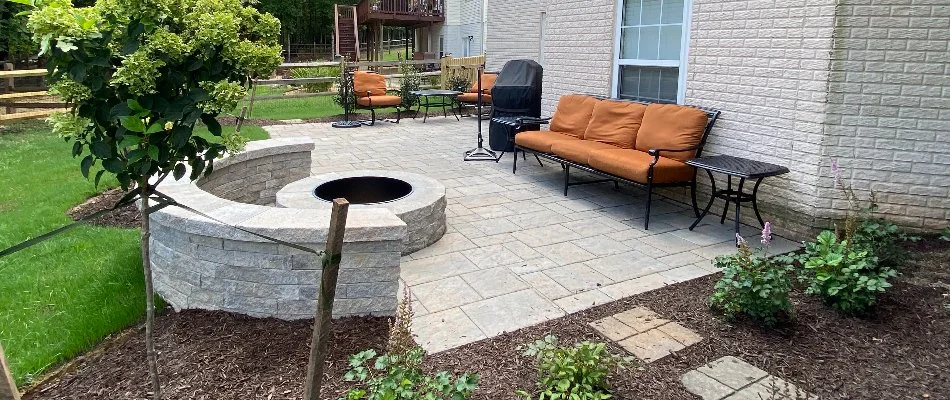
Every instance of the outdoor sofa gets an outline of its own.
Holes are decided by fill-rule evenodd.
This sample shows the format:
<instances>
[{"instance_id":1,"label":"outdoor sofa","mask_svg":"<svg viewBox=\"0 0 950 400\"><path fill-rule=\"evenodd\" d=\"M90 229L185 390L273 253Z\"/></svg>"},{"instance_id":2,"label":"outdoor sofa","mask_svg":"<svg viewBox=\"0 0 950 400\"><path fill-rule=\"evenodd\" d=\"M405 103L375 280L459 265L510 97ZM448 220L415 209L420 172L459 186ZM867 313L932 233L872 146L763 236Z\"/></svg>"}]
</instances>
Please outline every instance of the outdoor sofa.
<instances>
[{"instance_id":1,"label":"outdoor sofa","mask_svg":"<svg viewBox=\"0 0 950 400\"><path fill-rule=\"evenodd\" d=\"M491 90L498 75L494 73L482 73L480 77L482 94L482 101L483 105L491 104ZM461 94L456 98L460 103L471 104L477 104L478 100L478 90L479 82L476 81L466 92Z\"/></svg>"},{"instance_id":2,"label":"outdoor sofa","mask_svg":"<svg viewBox=\"0 0 950 400\"><path fill-rule=\"evenodd\" d=\"M369 125L374 125L376 118L375 110L378 108L386 108L395 107L397 116L396 121L398 123L401 116L401 112L400 108L404 108L401 96L396 95L392 95L393 91L387 90L385 77L374 72L366 71L354 71L352 80L353 84L353 89L356 100L355 108L368 109L371 111L371 121Z\"/></svg>"},{"instance_id":3,"label":"outdoor sofa","mask_svg":"<svg viewBox=\"0 0 950 400\"><path fill-rule=\"evenodd\" d=\"M647 193L644 228L648 230L653 187L690 187L693 211L699 213L696 198L696 170L684 162L700 155L708 135L720 112L711 108L612 99L583 95L565 95L560 97L548 131L526 131L517 133L514 139L515 145L513 171L517 171L517 151L527 152L561 164L564 174L564 195L570 186L603 182L623 182L645 188ZM574 168L605 177L601 180L570 182L570 172Z\"/></svg>"}]
</instances>

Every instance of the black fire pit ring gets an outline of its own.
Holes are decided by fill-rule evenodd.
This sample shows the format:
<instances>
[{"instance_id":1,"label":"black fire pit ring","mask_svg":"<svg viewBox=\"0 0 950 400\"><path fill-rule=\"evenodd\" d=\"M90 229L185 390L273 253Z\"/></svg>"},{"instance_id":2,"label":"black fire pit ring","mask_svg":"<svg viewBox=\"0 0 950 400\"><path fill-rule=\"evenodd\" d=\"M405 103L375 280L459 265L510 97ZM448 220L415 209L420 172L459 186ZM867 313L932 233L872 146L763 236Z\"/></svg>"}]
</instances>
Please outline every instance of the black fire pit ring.
<instances>
[{"instance_id":1,"label":"black fire pit ring","mask_svg":"<svg viewBox=\"0 0 950 400\"><path fill-rule=\"evenodd\" d=\"M398 200L412 193L412 185L402 180L388 177L370 176L358 176L332 180L319 185L314 190L314 194L317 198L329 202L336 198L344 198L351 204L372 204L385 203Z\"/></svg>"}]
</instances>

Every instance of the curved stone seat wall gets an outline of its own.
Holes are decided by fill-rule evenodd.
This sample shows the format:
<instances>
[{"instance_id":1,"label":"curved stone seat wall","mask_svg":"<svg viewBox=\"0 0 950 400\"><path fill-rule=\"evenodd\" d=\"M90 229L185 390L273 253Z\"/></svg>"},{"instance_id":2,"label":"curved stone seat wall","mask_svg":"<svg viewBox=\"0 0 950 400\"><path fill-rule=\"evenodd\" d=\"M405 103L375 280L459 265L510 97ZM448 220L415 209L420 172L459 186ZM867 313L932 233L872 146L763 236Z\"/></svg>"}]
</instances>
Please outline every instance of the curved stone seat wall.
<instances>
[{"instance_id":1,"label":"curved stone seat wall","mask_svg":"<svg viewBox=\"0 0 950 400\"><path fill-rule=\"evenodd\" d=\"M151 255L156 291L175 309L205 309L230 311L254 316L287 319L313 318L316 307L316 296L320 280L320 257L236 230L231 225L317 250L324 250L330 218L330 210L280 208L263 205L273 203L274 193L285 184L309 176L310 154L315 145L307 139L273 139L249 143L245 152L216 161L214 172L197 183L167 180L158 186L160 191L182 203L227 223L221 224L177 207L167 207L151 215ZM333 316L368 315L392 315L396 310L400 254L406 234L406 224L393 213L383 209L368 209L349 213ZM256 204L241 203L234 199L245 199ZM243 174L249 174L253 179L243 180Z\"/></svg>"}]
</instances>

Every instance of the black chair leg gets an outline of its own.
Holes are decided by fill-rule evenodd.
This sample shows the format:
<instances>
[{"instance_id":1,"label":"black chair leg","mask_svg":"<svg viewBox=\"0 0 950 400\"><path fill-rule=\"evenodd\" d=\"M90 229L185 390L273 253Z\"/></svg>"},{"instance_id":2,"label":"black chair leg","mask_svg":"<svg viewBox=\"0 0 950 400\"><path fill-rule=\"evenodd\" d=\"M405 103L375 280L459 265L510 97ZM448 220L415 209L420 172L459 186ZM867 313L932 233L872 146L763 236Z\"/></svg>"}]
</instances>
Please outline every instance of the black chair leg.
<instances>
[{"instance_id":1,"label":"black chair leg","mask_svg":"<svg viewBox=\"0 0 950 400\"><path fill-rule=\"evenodd\" d=\"M513 158L512 173L514 174L516 173L517 163L517 156L518 150L516 147L513 152ZM523 153L525 152L523 151L522 151Z\"/></svg>"},{"instance_id":2,"label":"black chair leg","mask_svg":"<svg viewBox=\"0 0 950 400\"><path fill-rule=\"evenodd\" d=\"M651 205L652 199L652 182L649 182L647 186L647 191L646 208L645 213L644 230L648 230L649 225Z\"/></svg>"},{"instance_id":3,"label":"black chair leg","mask_svg":"<svg viewBox=\"0 0 950 400\"><path fill-rule=\"evenodd\" d=\"M373 126L375 123L376 117L375 110L374 108L370 108L371 114L371 120L369 126Z\"/></svg>"},{"instance_id":4,"label":"black chair leg","mask_svg":"<svg viewBox=\"0 0 950 400\"><path fill-rule=\"evenodd\" d=\"M397 116L396 123L399 123L401 118L401 111L400 107L396 107Z\"/></svg>"},{"instance_id":5,"label":"black chair leg","mask_svg":"<svg viewBox=\"0 0 950 400\"><path fill-rule=\"evenodd\" d=\"M540 167L542 167L544 166L539 157L536 153L535 155L534 155L537 161L538 162Z\"/></svg>"},{"instance_id":6,"label":"black chair leg","mask_svg":"<svg viewBox=\"0 0 950 400\"><path fill-rule=\"evenodd\" d=\"M698 208L697 199L696 188L697 190L697 185L695 175L694 178L691 185L690 184L692 206L696 217L699 218L700 212Z\"/></svg>"},{"instance_id":7,"label":"black chair leg","mask_svg":"<svg viewBox=\"0 0 950 400\"><path fill-rule=\"evenodd\" d=\"M562 164L563 169L564 173L564 194L566 197L568 193L569 183L569 169L571 167L567 164Z\"/></svg>"}]
</instances>

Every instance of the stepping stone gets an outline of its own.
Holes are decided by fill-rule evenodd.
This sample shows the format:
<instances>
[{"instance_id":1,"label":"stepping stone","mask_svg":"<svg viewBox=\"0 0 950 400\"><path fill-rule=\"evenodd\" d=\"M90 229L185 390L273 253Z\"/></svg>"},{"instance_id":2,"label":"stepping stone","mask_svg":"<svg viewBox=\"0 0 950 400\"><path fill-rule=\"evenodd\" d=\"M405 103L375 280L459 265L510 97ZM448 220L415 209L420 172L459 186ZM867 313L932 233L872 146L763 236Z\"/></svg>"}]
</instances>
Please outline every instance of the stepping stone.
<instances>
[{"instance_id":1,"label":"stepping stone","mask_svg":"<svg viewBox=\"0 0 950 400\"><path fill-rule=\"evenodd\" d=\"M726 356L683 374L679 380L689 392L699 396L704 400L780 400L817 399L816 396L806 393L794 385L780 378L770 375L766 372L736 357Z\"/></svg>"},{"instance_id":2,"label":"stepping stone","mask_svg":"<svg viewBox=\"0 0 950 400\"><path fill-rule=\"evenodd\" d=\"M702 340L701 336L681 325L662 318L650 309L643 307L637 307L626 311L591 322L589 325L605 337L616 342L626 350L645 362L649 363L663 358L670 354L681 350Z\"/></svg>"}]
</instances>

